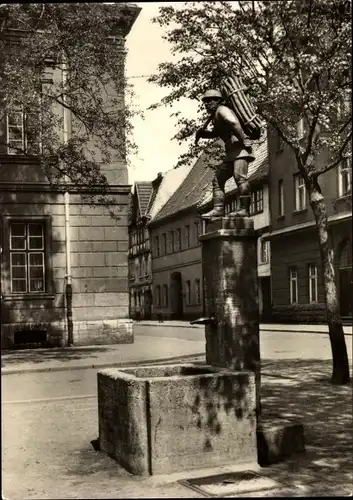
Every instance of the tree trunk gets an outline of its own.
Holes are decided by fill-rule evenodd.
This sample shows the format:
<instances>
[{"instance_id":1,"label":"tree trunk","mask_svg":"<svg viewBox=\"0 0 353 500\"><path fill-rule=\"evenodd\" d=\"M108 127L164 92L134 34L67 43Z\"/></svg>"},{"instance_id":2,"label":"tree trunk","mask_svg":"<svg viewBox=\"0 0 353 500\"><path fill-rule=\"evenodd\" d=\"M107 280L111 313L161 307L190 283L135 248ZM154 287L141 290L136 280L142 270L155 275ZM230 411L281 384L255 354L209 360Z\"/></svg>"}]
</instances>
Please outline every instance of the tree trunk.
<instances>
[{"instance_id":1,"label":"tree trunk","mask_svg":"<svg viewBox=\"0 0 353 500\"><path fill-rule=\"evenodd\" d=\"M347 384L350 380L349 365L343 327L339 312L339 306L334 265L334 254L328 230L328 222L325 202L318 182L315 180L310 183L309 190L310 203L315 217L318 232L319 244L323 276L324 292L326 307L326 317L328 325L332 353L333 365L331 383L339 385Z\"/></svg>"}]
</instances>

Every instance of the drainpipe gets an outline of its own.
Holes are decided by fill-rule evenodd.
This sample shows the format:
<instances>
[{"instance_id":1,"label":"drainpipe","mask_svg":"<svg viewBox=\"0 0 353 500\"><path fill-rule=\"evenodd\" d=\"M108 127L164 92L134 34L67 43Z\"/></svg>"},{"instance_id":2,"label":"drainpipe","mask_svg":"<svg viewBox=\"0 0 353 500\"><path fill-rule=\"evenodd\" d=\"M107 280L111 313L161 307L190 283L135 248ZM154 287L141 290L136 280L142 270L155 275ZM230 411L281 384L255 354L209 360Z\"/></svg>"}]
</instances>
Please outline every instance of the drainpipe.
<instances>
[{"instance_id":1,"label":"drainpipe","mask_svg":"<svg viewBox=\"0 0 353 500\"><path fill-rule=\"evenodd\" d=\"M65 216L65 233L66 255L66 284L65 289L66 307L66 311L68 334L68 346L73 345L73 327L72 304L72 287L71 264L71 246L70 223L70 194L67 189L64 194ZM63 106L63 141L66 145L68 141L68 110ZM66 64L64 62L62 73L62 80L64 88L65 88L67 76ZM68 184L68 178L66 175L65 179L65 183ZM65 103L66 97L64 93L63 99Z\"/></svg>"}]
</instances>

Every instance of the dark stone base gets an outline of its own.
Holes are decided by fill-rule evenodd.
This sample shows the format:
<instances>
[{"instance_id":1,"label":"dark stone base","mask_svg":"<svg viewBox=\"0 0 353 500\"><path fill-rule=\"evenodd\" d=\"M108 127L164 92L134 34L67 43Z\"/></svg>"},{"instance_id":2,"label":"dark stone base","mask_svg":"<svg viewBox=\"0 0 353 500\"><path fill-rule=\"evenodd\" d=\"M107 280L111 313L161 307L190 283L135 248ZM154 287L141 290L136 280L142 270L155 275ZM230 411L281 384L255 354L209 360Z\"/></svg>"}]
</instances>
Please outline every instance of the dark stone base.
<instances>
[{"instance_id":1,"label":"dark stone base","mask_svg":"<svg viewBox=\"0 0 353 500\"><path fill-rule=\"evenodd\" d=\"M206 228L205 233L223 229L228 230L241 230L239 231L248 230L254 230L254 223L251 217L247 217L231 216L225 217L219 217L211 219L206 220Z\"/></svg>"},{"instance_id":2,"label":"dark stone base","mask_svg":"<svg viewBox=\"0 0 353 500\"><path fill-rule=\"evenodd\" d=\"M259 430L257 430L257 439L258 461L259 465L264 467L284 460L296 454L305 452L304 428L302 424L297 422L291 422L285 419L277 419L274 421L263 422Z\"/></svg>"}]
</instances>

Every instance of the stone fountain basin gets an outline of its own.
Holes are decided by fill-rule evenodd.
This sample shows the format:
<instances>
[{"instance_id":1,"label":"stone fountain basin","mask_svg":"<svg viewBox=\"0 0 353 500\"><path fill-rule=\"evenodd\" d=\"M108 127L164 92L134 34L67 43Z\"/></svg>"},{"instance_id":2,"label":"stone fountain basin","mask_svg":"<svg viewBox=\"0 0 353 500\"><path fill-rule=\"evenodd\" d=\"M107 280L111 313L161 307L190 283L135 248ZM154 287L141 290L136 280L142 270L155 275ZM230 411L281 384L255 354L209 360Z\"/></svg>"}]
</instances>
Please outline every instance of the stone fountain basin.
<instances>
[{"instance_id":1,"label":"stone fountain basin","mask_svg":"<svg viewBox=\"0 0 353 500\"><path fill-rule=\"evenodd\" d=\"M237 372L205 365L178 364L176 365L142 366L116 369L106 369L98 372L99 445L101 451L105 452L133 474L140 475L162 474L183 471L195 468L218 466L233 463L255 463L257 459L255 378L252 372Z\"/></svg>"}]
</instances>

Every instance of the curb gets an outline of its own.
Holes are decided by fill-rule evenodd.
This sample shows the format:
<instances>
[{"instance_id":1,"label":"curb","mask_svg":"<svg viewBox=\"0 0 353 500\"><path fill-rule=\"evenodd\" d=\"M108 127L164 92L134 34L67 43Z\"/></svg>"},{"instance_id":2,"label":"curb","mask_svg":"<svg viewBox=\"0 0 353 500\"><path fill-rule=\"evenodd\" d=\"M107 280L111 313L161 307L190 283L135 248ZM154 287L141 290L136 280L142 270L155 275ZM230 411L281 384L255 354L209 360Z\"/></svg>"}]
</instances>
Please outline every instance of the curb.
<instances>
[{"instance_id":1,"label":"curb","mask_svg":"<svg viewBox=\"0 0 353 500\"><path fill-rule=\"evenodd\" d=\"M182 328L186 328L203 329L205 325L192 325L188 322L183 322L176 324L166 321L167 322L156 322L134 321L134 325L140 326L157 327L167 327Z\"/></svg>"},{"instance_id":2,"label":"curb","mask_svg":"<svg viewBox=\"0 0 353 500\"><path fill-rule=\"evenodd\" d=\"M293 328L289 327L292 325L278 324L264 324L260 326L260 333L268 332L275 333L289 333L308 334L306 333L315 334L328 335L328 328L326 331L322 325L318 326L318 329L311 329L307 327L301 328L302 325L293 324ZM205 327L202 325L190 325L188 322L175 324L168 322L157 323L151 322L138 321L133 324L137 326L156 327L162 327L185 328L193 328L200 329ZM353 329L351 325L343 325L344 335L349 336L353 336Z\"/></svg>"},{"instance_id":3,"label":"curb","mask_svg":"<svg viewBox=\"0 0 353 500\"><path fill-rule=\"evenodd\" d=\"M27 368L21 369L20 367L16 368L7 368L5 367L1 369L1 375L20 374L38 372L57 372L61 371L91 369L97 368L97 369L113 367L124 367L135 366L164 363L168 362L198 359L206 357L204 353L179 356L149 360L144 360L125 362L106 362L81 365L56 366L50 367Z\"/></svg>"}]
</instances>

